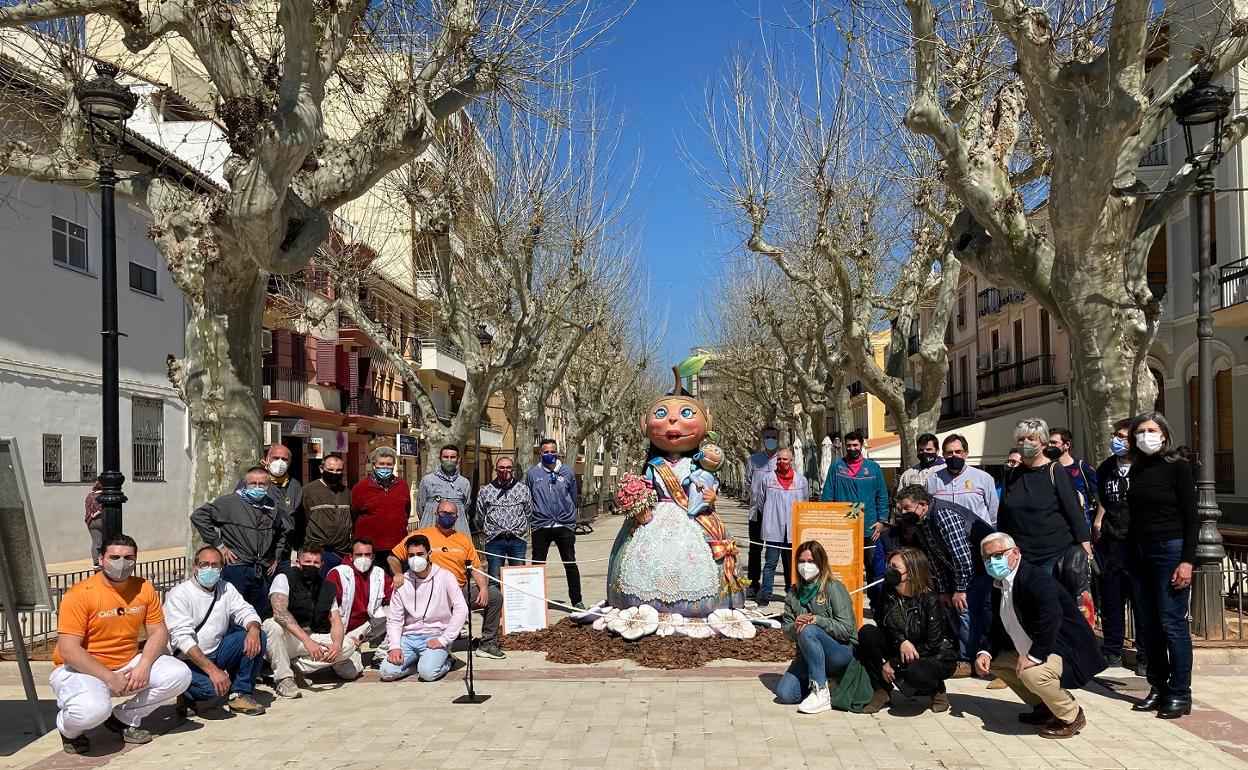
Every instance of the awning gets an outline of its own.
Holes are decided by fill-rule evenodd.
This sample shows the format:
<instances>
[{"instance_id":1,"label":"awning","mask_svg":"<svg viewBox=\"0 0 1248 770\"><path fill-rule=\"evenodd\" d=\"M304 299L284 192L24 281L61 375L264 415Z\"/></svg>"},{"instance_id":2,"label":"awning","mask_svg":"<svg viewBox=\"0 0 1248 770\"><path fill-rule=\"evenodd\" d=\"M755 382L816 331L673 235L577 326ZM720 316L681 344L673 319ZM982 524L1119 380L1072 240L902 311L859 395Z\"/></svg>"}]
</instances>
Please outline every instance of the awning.
<instances>
[{"instance_id":1,"label":"awning","mask_svg":"<svg viewBox=\"0 0 1248 770\"><path fill-rule=\"evenodd\" d=\"M969 445L968 463L974 466L1004 465L1007 452L1015 445L1013 438L1015 428L1020 420L1037 416L1046 421L1051 428L1067 426L1068 416L1063 393L1049 395L1045 400L1032 401L990 418L936 433L941 442L950 434L964 435ZM901 466L900 444L897 439L877 448L869 446L869 456L885 468Z\"/></svg>"}]
</instances>

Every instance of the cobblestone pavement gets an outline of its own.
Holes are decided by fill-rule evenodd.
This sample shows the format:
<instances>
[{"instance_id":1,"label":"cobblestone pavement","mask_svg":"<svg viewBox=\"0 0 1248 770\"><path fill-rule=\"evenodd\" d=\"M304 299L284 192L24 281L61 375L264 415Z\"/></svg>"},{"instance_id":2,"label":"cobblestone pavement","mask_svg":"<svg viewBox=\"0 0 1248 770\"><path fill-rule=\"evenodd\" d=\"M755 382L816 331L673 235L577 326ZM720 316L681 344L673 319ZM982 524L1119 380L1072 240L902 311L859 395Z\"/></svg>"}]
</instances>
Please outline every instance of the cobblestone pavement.
<instances>
[{"instance_id":1,"label":"cobblestone pavement","mask_svg":"<svg viewBox=\"0 0 1248 770\"><path fill-rule=\"evenodd\" d=\"M670 672L641 669L626 660L579 667L547 663L541 654L521 652L501 661L478 661L477 691L492 696L482 705L454 705L451 700L465 692L462 667L438 683L380 683L374 670L352 684L317 679L299 700L278 702L262 717L230 716L219 708L183 723L165 706L144 723L159 736L148 746L123 749L118 739L100 729L92 732L95 756L73 757L62 753L55 733L35 739L12 663L0 664L0 768L132 768L275 767L312 764L321 769L380 767L398 762L424 767L609 768L835 768L1092 767L1097 768L1248 767L1248 724L1237 715L1248 705L1248 668L1232 665L1199 666L1194 680L1197 703L1192 717L1168 723L1130 711L1131 696L1142 694L1144 681L1116 668L1078 696L1088 717L1088 730L1067 741L1047 741L1014 719L1023 707L1006 691L990 691L977 679L950 682L951 712L937 715L895 693L893 708L875 716L832 712L808 717L775 702L769 689L784 666L723 661L699 670ZM601 520L593 534L582 537L578 547L587 599L601 597L607 563L590 560L606 557L619 520ZM561 567L552 564L548 591L554 599L567 595ZM54 714L44 663L38 673L45 714ZM744 533L742 510L727 510L733 532ZM271 704L270 690L261 687L257 698Z\"/></svg>"}]
</instances>

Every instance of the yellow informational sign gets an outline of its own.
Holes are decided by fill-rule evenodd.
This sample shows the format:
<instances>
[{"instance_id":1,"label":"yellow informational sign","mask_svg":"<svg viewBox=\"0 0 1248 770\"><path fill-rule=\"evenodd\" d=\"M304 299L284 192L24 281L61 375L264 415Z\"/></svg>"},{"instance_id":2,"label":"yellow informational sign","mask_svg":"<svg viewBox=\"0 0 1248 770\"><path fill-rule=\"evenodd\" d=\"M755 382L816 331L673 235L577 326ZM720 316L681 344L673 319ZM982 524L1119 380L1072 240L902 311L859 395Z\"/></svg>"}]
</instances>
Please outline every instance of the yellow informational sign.
<instances>
[{"instance_id":1,"label":"yellow informational sign","mask_svg":"<svg viewBox=\"0 0 1248 770\"><path fill-rule=\"evenodd\" d=\"M798 582L796 571L799 544L811 540L819 542L825 549L833 572L850 593L859 627L863 622L863 587L864 549L863 505L853 503L826 502L798 502L793 505L792 540L795 551L791 563L793 584Z\"/></svg>"}]
</instances>

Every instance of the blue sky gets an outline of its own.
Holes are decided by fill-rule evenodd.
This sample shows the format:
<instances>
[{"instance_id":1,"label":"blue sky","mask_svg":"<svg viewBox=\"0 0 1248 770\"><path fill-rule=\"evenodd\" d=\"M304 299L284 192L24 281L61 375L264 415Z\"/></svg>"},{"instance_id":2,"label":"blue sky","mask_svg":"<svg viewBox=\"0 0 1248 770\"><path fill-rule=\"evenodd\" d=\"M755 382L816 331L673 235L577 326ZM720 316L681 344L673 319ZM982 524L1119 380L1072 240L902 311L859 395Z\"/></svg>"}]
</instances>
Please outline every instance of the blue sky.
<instances>
[{"instance_id":1,"label":"blue sky","mask_svg":"<svg viewBox=\"0 0 1248 770\"><path fill-rule=\"evenodd\" d=\"M642 165L635 201L642 264L649 270L651 297L657 313L668 307L667 335L661 350L666 360L675 363L687 355L689 347L702 341L697 330L698 301L713 301L716 281L722 280L724 254L740 239L720 226L724 214L708 207L708 192L681 157L681 141L700 156L706 148L697 122L703 109L703 90L708 80L719 75L736 47L759 49L759 27L752 14L758 10L757 0L637 0L635 6L609 33L606 41L588 56L588 67L597 72L596 83L624 123L617 160L631 159L640 148Z\"/></svg>"}]
</instances>

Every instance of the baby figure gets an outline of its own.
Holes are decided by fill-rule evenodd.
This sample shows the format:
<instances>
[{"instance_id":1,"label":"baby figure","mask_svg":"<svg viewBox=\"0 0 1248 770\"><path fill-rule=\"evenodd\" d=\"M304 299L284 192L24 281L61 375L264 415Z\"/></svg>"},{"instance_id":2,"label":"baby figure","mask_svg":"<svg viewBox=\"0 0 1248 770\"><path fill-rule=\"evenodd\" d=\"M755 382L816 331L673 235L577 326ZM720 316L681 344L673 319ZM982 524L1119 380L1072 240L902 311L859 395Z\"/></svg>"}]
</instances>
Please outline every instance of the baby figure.
<instances>
[{"instance_id":1,"label":"baby figure","mask_svg":"<svg viewBox=\"0 0 1248 770\"><path fill-rule=\"evenodd\" d=\"M722 467L724 460L724 452L721 446L712 442L704 442L693 457L694 466L690 473L688 494L689 498L689 516L695 516L704 512L708 506L704 499L704 491L709 488L717 494L718 482L714 474Z\"/></svg>"}]
</instances>

